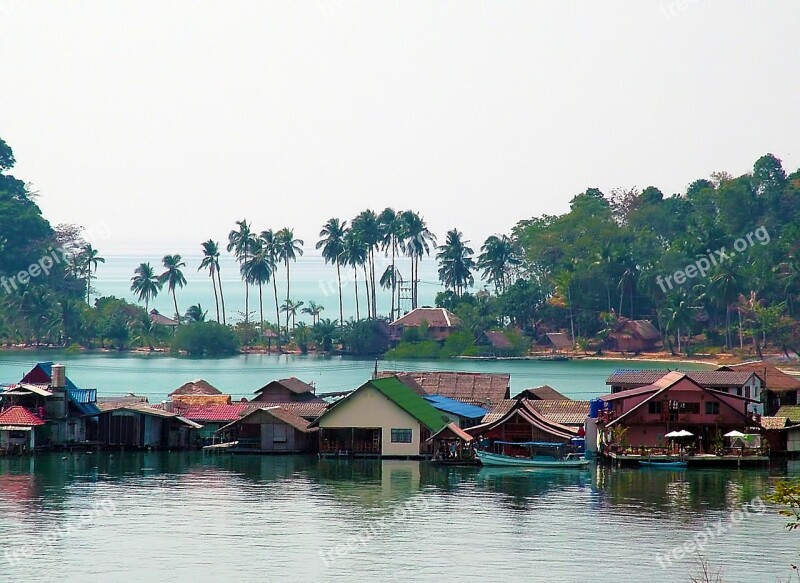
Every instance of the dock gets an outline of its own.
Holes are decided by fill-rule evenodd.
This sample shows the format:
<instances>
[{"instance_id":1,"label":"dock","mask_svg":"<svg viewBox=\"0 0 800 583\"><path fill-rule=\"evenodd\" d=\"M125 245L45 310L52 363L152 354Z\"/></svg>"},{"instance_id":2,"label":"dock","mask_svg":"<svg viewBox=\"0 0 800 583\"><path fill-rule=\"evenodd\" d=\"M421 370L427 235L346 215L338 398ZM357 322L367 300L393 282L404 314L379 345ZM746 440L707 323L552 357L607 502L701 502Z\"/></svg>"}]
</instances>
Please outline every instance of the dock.
<instances>
[{"instance_id":1,"label":"dock","mask_svg":"<svg viewBox=\"0 0 800 583\"><path fill-rule=\"evenodd\" d=\"M663 454L655 455L622 454L614 452L605 452L604 457L616 465L621 466L639 466L639 461L671 462L686 461L689 467L763 467L769 464L769 456L763 455L726 455L702 454L681 456Z\"/></svg>"}]
</instances>

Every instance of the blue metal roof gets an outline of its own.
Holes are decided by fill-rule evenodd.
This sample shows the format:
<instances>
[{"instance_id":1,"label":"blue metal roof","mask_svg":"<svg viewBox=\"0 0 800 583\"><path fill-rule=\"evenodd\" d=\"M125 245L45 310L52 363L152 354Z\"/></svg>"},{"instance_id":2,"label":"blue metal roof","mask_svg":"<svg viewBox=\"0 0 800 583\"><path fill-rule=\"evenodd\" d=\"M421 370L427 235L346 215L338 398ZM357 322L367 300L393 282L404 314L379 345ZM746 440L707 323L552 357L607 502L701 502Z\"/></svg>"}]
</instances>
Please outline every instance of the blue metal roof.
<instances>
[{"instance_id":1,"label":"blue metal roof","mask_svg":"<svg viewBox=\"0 0 800 583\"><path fill-rule=\"evenodd\" d=\"M477 419L481 418L489 412L485 409L475 405L464 403L454 399L439 395L430 395L423 397L434 407L439 410L468 419Z\"/></svg>"},{"instance_id":2,"label":"blue metal roof","mask_svg":"<svg viewBox=\"0 0 800 583\"><path fill-rule=\"evenodd\" d=\"M100 409L96 406L97 389L80 389L66 376L66 391L69 401L84 415L95 415L100 413ZM52 360L45 362L41 362L36 365L44 371L48 377L52 378Z\"/></svg>"}]
</instances>

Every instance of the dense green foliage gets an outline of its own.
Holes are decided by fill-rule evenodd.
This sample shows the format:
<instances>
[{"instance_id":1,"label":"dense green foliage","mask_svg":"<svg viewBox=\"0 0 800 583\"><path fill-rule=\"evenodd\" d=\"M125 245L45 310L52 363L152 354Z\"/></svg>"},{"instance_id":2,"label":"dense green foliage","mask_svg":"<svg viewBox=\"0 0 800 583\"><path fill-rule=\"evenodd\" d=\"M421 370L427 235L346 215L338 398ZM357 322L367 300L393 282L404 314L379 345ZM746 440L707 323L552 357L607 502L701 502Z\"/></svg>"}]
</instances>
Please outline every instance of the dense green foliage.
<instances>
[{"instance_id":1,"label":"dense green foliage","mask_svg":"<svg viewBox=\"0 0 800 583\"><path fill-rule=\"evenodd\" d=\"M172 341L171 346L173 352L185 352L191 356L223 356L235 354L239 351L239 342L237 336L230 327L214 322L194 322L179 327Z\"/></svg>"}]
</instances>

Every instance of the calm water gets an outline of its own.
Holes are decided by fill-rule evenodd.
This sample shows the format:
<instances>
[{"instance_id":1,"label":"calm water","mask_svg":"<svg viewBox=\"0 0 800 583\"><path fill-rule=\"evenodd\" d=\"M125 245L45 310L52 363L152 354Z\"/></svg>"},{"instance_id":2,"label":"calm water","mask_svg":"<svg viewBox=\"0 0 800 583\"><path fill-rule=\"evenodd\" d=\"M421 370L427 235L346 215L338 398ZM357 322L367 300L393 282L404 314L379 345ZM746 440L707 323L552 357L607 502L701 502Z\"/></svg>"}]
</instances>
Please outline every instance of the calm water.
<instances>
[{"instance_id":1,"label":"calm water","mask_svg":"<svg viewBox=\"0 0 800 583\"><path fill-rule=\"evenodd\" d=\"M376 361L338 357L279 355L243 355L220 359L195 359L157 354L68 354L61 351L0 352L0 382L16 382L39 360L51 360L64 363L69 377L80 387L97 388L100 395L116 395L130 392L148 396L151 402L160 402L170 392L187 381L201 377L235 398L252 396L253 391L274 379L295 376L316 386L320 393L354 389L371 377ZM608 392L604 379L619 368L666 368L675 364L596 360L581 360L561 362L524 361L414 360L410 361L378 361L379 370L435 371L444 370L502 373L511 373L512 395L528 387L549 384L570 398L586 400ZM703 368L697 365L681 364L682 369Z\"/></svg>"},{"instance_id":2,"label":"calm water","mask_svg":"<svg viewBox=\"0 0 800 583\"><path fill-rule=\"evenodd\" d=\"M655 557L692 539L696 532L719 520L728 525L730 514L769 489L772 478L768 471L657 471L596 468L586 471L537 471L437 468L423 462L389 461L320 461L312 457L211 456L199 453L121 454L93 453L0 460L0 578L4 581L255 581L440 581L444 579L511 581L685 581L698 571L695 557L676 560L662 568ZM800 549L800 535L783 531L784 519L768 508L762 513L753 512L704 547L714 567L723 567L725 581L787 581Z\"/></svg>"}]
</instances>

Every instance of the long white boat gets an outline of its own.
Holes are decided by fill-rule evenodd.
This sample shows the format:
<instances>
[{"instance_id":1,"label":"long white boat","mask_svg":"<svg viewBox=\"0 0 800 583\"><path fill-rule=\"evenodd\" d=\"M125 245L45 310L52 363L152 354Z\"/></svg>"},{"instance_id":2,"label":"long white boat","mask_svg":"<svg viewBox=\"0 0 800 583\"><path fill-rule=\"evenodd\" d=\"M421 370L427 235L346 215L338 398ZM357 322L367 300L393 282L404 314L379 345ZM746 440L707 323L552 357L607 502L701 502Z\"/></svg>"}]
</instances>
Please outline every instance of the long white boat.
<instances>
[{"instance_id":1,"label":"long white boat","mask_svg":"<svg viewBox=\"0 0 800 583\"><path fill-rule=\"evenodd\" d=\"M476 450L476 454L483 465L490 466L517 466L524 467L561 468L584 468L589 465L590 461L582 457L574 457L568 456L563 459L559 459L542 456L526 457L518 457L492 453L480 450Z\"/></svg>"}]
</instances>

